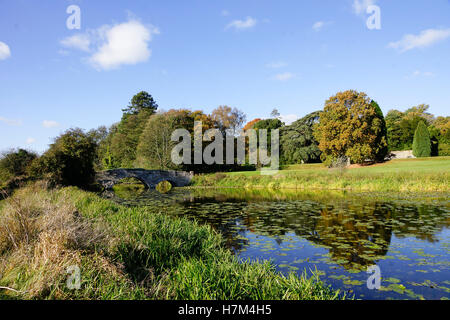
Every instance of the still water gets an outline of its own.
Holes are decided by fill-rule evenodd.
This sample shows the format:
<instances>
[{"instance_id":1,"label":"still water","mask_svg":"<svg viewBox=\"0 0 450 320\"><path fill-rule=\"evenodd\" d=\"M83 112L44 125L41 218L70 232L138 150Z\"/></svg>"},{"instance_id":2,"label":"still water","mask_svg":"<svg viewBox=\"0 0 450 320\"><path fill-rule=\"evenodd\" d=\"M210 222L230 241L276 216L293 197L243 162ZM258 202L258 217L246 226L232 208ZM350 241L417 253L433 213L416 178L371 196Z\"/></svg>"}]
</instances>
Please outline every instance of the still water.
<instances>
[{"instance_id":1,"label":"still water","mask_svg":"<svg viewBox=\"0 0 450 320\"><path fill-rule=\"evenodd\" d=\"M138 195L109 196L127 205L139 205L156 207L170 214L187 217L212 226L224 236L227 245L239 258L252 260L263 259L271 260L278 270L283 273L308 271L313 270L319 273L322 280L336 289L344 290L359 299L450 299L450 194L360 194L329 192L250 191L238 189L176 189L169 194L162 195L155 191L146 191ZM367 272L367 267L377 265L381 271L381 288L368 290L367 281L371 274Z\"/></svg>"}]
</instances>

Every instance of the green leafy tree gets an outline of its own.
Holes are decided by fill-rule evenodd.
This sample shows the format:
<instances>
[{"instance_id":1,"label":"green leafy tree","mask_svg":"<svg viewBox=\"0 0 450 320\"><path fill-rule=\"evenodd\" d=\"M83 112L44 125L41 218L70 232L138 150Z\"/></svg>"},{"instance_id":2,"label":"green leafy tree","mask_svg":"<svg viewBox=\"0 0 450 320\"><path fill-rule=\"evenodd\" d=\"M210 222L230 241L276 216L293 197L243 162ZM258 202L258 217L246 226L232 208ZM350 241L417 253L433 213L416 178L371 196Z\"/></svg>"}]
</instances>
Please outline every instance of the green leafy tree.
<instances>
[{"instance_id":1,"label":"green leafy tree","mask_svg":"<svg viewBox=\"0 0 450 320\"><path fill-rule=\"evenodd\" d=\"M272 130L279 129L283 126L285 126L283 122L277 118L270 118L272 119L267 119L261 120L255 123L253 127L256 131L258 138L258 148L262 148L261 142L259 134L260 134L259 130L267 130L267 141L266 139L268 153L271 153L272 147L271 149L272 141ZM261 167L262 165L260 162L259 156L258 158L258 167ZM248 144L247 147L249 147Z\"/></svg>"},{"instance_id":2,"label":"green leafy tree","mask_svg":"<svg viewBox=\"0 0 450 320\"><path fill-rule=\"evenodd\" d=\"M273 118L271 119L267 119L261 120L255 123L253 127L256 130L263 129L272 130L281 128L284 124L282 121L277 118Z\"/></svg>"},{"instance_id":3,"label":"green leafy tree","mask_svg":"<svg viewBox=\"0 0 450 320\"><path fill-rule=\"evenodd\" d=\"M103 163L103 159L106 157L107 145L108 138L110 135L110 130L105 126L101 126L96 129L92 129L87 132L87 135L91 137L96 144L97 146L97 151L95 161L94 163L95 169L99 171L104 169Z\"/></svg>"},{"instance_id":4,"label":"green leafy tree","mask_svg":"<svg viewBox=\"0 0 450 320\"><path fill-rule=\"evenodd\" d=\"M105 152L101 161L107 168L128 167L133 167L136 159L136 152L140 136L142 133L148 120L155 112L158 106L153 99L153 97L146 92L140 92L133 97L128 108L123 110L124 112L121 120L113 131L111 131L111 137L107 139L109 143L101 148Z\"/></svg>"},{"instance_id":5,"label":"green leafy tree","mask_svg":"<svg viewBox=\"0 0 450 320\"><path fill-rule=\"evenodd\" d=\"M418 125L415 132L414 136L413 147L413 152L414 156L419 157L430 157L431 155L431 142L429 132L426 125L424 121L420 121Z\"/></svg>"},{"instance_id":6,"label":"green leafy tree","mask_svg":"<svg viewBox=\"0 0 450 320\"><path fill-rule=\"evenodd\" d=\"M403 118L403 113L397 110L390 110L386 115L385 119L387 128L387 136L388 140L389 148L392 151L400 150L404 150L405 141L403 139L402 128L400 124Z\"/></svg>"},{"instance_id":7,"label":"green leafy tree","mask_svg":"<svg viewBox=\"0 0 450 320\"><path fill-rule=\"evenodd\" d=\"M171 110L168 112L154 115L150 117L140 138L137 151L137 166L150 169L179 169L179 167L172 162L171 157L172 148L178 143L171 141L171 136L174 130L181 128L193 131L195 116L188 110Z\"/></svg>"},{"instance_id":8,"label":"green leafy tree","mask_svg":"<svg viewBox=\"0 0 450 320\"><path fill-rule=\"evenodd\" d=\"M28 167L29 167L33 160L37 158L37 154L33 152L27 150L21 149L16 150L11 150L3 153L0 158L0 184L5 181L14 177L25 175Z\"/></svg>"},{"instance_id":9,"label":"green leafy tree","mask_svg":"<svg viewBox=\"0 0 450 320\"><path fill-rule=\"evenodd\" d=\"M92 136L88 135L81 129L69 129L60 136L56 138L54 142L46 152L32 164L32 172L37 175L47 177L56 184L65 185L72 185L82 187L88 186L93 181L95 173L94 167L94 163L96 155L96 144Z\"/></svg>"},{"instance_id":10,"label":"green leafy tree","mask_svg":"<svg viewBox=\"0 0 450 320\"><path fill-rule=\"evenodd\" d=\"M427 126L429 126L433 124L435 120L433 115L427 112L430 105L422 104L410 108L403 112L396 110L390 110L386 116L386 122L388 133L389 150L411 150L415 131L419 122L424 121Z\"/></svg>"},{"instance_id":11,"label":"green leafy tree","mask_svg":"<svg viewBox=\"0 0 450 320\"><path fill-rule=\"evenodd\" d=\"M320 115L320 119L314 130L314 135L319 143L319 148L322 152L328 163L344 157L350 157L353 162L358 163L363 163L367 160L375 161L383 159L387 152L387 140L384 120L377 104L364 93L351 90L338 93L327 100L323 111Z\"/></svg>"},{"instance_id":12,"label":"green leafy tree","mask_svg":"<svg viewBox=\"0 0 450 320\"><path fill-rule=\"evenodd\" d=\"M302 118L292 123L291 125L283 127L280 133L281 134L280 143L280 154L282 163L287 164L297 164L303 162L307 163L320 162L320 158L321 152L318 146L318 143L314 137L313 130L315 124L318 123L320 116L320 110L309 114Z\"/></svg>"},{"instance_id":13,"label":"green leafy tree","mask_svg":"<svg viewBox=\"0 0 450 320\"><path fill-rule=\"evenodd\" d=\"M438 155L441 156L450 156L450 116L445 117L441 116L440 116L438 117L437 117L433 124L438 131L439 131L436 137L438 141Z\"/></svg>"}]
</instances>

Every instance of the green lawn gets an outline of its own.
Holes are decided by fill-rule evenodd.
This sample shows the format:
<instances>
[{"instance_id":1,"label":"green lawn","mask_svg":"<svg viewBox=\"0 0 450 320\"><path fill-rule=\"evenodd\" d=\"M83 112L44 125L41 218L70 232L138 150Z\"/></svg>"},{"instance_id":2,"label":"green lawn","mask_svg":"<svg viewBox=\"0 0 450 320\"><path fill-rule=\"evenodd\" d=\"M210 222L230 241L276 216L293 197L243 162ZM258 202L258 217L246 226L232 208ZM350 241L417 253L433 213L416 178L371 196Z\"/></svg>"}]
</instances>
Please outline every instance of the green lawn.
<instances>
[{"instance_id":1,"label":"green lawn","mask_svg":"<svg viewBox=\"0 0 450 320\"><path fill-rule=\"evenodd\" d=\"M385 163L359 167L353 167L346 169L329 169L322 164L304 164L287 166L272 176L263 176L260 171L235 172L218 175L199 175L194 180L194 186L211 186L257 188L268 188L315 189L333 189L367 191L450 191L449 185L450 175L450 157L436 157L428 158L393 160Z\"/></svg>"},{"instance_id":2,"label":"green lawn","mask_svg":"<svg viewBox=\"0 0 450 320\"><path fill-rule=\"evenodd\" d=\"M434 157L430 158L404 159L393 160L380 164L348 169L353 172L382 173L402 172L409 171L445 172L450 172L450 157ZM329 170L322 162L317 164L301 164L285 166L281 171L281 173L292 172L310 172L327 171ZM248 172L236 172L228 173L231 175L257 175L261 173L258 171L250 171Z\"/></svg>"}]
</instances>

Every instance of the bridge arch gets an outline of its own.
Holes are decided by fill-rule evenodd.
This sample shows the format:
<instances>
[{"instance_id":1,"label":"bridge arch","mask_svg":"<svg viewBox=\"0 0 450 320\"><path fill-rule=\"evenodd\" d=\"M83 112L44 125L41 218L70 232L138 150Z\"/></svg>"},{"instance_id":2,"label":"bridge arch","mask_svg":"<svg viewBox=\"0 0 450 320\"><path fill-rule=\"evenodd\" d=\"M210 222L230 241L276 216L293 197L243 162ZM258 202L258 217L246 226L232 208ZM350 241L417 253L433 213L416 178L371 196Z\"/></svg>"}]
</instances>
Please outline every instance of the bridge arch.
<instances>
[{"instance_id":1,"label":"bridge arch","mask_svg":"<svg viewBox=\"0 0 450 320\"><path fill-rule=\"evenodd\" d=\"M116 183L125 178L135 178L141 181L148 189L154 189L158 183L165 180L170 182L173 187L183 187L189 185L194 175L193 172L161 170L130 169L114 169L97 173L96 177L96 181L100 184L107 190L111 190Z\"/></svg>"}]
</instances>

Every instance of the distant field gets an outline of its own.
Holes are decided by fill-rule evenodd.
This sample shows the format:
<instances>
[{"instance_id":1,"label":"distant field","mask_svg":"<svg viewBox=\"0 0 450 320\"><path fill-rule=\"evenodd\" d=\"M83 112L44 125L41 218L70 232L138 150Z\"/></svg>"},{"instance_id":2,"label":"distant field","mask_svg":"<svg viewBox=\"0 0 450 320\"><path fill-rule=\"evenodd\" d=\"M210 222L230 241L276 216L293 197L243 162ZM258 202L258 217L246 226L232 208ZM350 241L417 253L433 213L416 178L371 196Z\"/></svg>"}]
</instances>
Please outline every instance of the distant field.
<instances>
[{"instance_id":1,"label":"distant field","mask_svg":"<svg viewBox=\"0 0 450 320\"><path fill-rule=\"evenodd\" d=\"M366 166L354 166L344 169L329 169L322 164L304 164L287 166L274 175L270 176L264 176L258 171L228 173L224 175L202 175L195 178L194 186L212 186L258 188L271 188L276 189L280 188L301 189L329 189L375 191L450 191L450 157L435 157L429 158L394 160L385 163Z\"/></svg>"},{"instance_id":2,"label":"distant field","mask_svg":"<svg viewBox=\"0 0 450 320\"><path fill-rule=\"evenodd\" d=\"M450 157L434 157L432 158L404 159L392 160L384 163L366 166L355 167L353 166L347 170L350 172L358 173L362 172L367 173L386 173L410 171L445 172L450 172ZM291 165L283 167L280 173L295 172L321 172L319 171L327 172L331 170L324 165L325 164L320 163L316 164L301 164ZM260 171L248 171L244 172L233 172L227 174L229 175L259 175Z\"/></svg>"}]
</instances>

